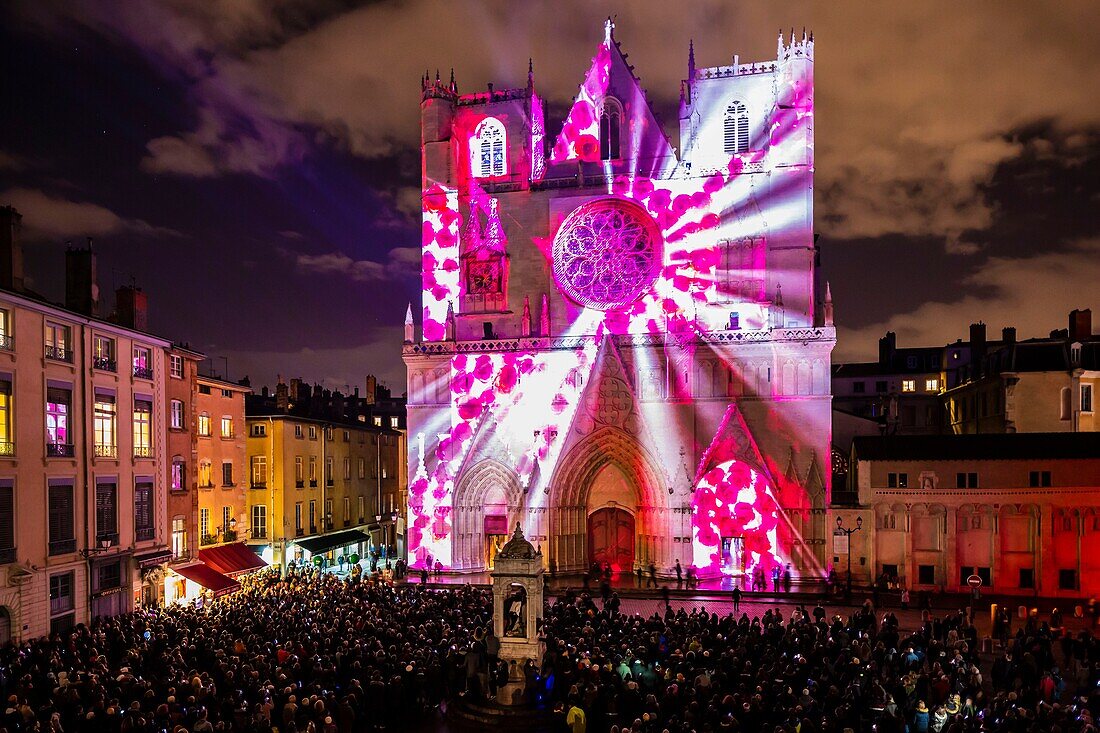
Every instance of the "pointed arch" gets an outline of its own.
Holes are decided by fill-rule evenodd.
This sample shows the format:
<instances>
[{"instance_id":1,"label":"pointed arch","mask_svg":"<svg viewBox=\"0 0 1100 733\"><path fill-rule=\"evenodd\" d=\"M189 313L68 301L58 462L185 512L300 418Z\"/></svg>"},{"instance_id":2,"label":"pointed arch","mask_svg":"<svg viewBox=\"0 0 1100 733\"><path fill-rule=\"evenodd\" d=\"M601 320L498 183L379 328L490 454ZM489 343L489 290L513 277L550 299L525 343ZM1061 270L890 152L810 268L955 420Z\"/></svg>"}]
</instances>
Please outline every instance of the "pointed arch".
<instances>
[{"instance_id":1,"label":"pointed arch","mask_svg":"<svg viewBox=\"0 0 1100 733\"><path fill-rule=\"evenodd\" d=\"M724 153L731 155L739 154L749 151L749 120L746 104L736 99L727 107L724 118Z\"/></svg>"},{"instance_id":2,"label":"pointed arch","mask_svg":"<svg viewBox=\"0 0 1100 733\"><path fill-rule=\"evenodd\" d=\"M623 117L623 108L619 100L611 96L603 98L600 109L600 159L606 161L618 160L621 156L621 133Z\"/></svg>"},{"instance_id":3,"label":"pointed arch","mask_svg":"<svg viewBox=\"0 0 1100 733\"><path fill-rule=\"evenodd\" d=\"M518 477L507 465L492 459L484 459L467 470L458 482L454 495L454 509L452 559L452 567L457 570L483 570L486 566L486 517L486 500L494 501L493 517L499 516L502 503L505 515L504 527L510 527L522 519L523 494Z\"/></svg>"},{"instance_id":4,"label":"pointed arch","mask_svg":"<svg viewBox=\"0 0 1100 733\"><path fill-rule=\"evenodd\" d=\"M470 143L470 169L473 177L480 178L503 176L507 174L507 137L505 127L501 121L492 117L487 117L478 124Z\"/></svg>"}]
</instances>

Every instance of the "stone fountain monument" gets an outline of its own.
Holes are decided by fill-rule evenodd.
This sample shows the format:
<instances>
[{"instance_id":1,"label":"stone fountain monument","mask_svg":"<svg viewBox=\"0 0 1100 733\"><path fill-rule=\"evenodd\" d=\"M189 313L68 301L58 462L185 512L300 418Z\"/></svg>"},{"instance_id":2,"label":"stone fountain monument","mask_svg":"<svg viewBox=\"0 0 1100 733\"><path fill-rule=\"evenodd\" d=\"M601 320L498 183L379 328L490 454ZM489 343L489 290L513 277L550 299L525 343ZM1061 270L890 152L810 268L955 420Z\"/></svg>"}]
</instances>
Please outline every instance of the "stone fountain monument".
<instances>
[{"instance_id":1,"label":"stone fountain monument","mask_svg":"<svg viewBox=\"0 0 1100 733\"><path fill-rule=\"evenodd\" d=\"M493 585L493 631L500 641L499 657L509 663L509 683L499 690L497 700L506 705L520 705L526 702L524 665L529 659L541 666L541 653L536 622L543 610L543 555L523 535L518 522L512 537L496 555L494 569L491 574Z\"/></svg>"}]
</instances>

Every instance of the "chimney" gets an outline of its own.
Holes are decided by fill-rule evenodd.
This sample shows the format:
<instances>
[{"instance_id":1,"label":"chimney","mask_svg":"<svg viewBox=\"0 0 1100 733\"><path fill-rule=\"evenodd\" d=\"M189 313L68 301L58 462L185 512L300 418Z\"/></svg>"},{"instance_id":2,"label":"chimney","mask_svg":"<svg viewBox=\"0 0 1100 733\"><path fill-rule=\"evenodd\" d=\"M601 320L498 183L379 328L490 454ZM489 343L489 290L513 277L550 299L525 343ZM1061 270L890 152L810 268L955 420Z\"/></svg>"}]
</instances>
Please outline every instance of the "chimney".
<instances>
[{"instance_id":1,"label":"chimney","mask_svg":"<svg viewBox=\"0 0 1100 733\"><path fill-rule=\"evenodd\" d=\"M86 316L99 317L99 289L97 281L96 258L92 248L92 239L88 238L86 248L68 247L65 254L66 272L66 297L65 302L66 308Z\"/></svg>"},{"instance_id":2,"label":"chimney","mask_svg":"<svg viewBox=\"0 0 1100 733\"><path fill-rule=\"evenodd\" d=\"M139 331L148 331L147 314L147 296L141 289L134 286L123 286L116 291L116 321L119 325Z\"/></svg>"},{"instance_id":3,"label":"chimney","mask_svg":"<svg viewBox=\"0 0 1100 733\"><path fill-rule=\"evenodd\" d=\"M284 381L280 373L277 378L277 382L275 390L276 409L281 412L287 412L289 408L290 397L287 384Z\"/></svg>"},{"instance_id":4,"label":"chimney","mask_svg":"<svg viewBox=\"0 0 1100 733\"><path fill-rule=\"evenodd\" d=\"M983 363L986 352L986 327L984 322L980 322L970 324L970 363L971 373L976 377L981 377L983 373Z\"/></svg>"},{"instance_id":5,"label":"chimney","mask_svg":"<svg viewBox=\"0 0 1100 733\"><path fill-rule=\"evenodd\" d=\"M23 260L21 244L21 215L13 206L2 206L0 210L0 288L13 291L22 291L24 287Z\"/></svg>"},{"instance_id":6,"label":"chimney","mask_svg":"<svg viewBox=\"0 0 1100 733\"><path fill-rule=\"evenodd\" d=\"M377 393L377 378L373 375L367 375L366 380L364 399L365 404L369 405L373 405L376 403Z\"/></svg>"},{"instance_id":7,"label":"chimney","mask_svg":"<svg viewBox=\"0 0 1100 733\"><path fill-rule=\"evenodd\" d=\"M879 364L885 366L890 365L893 359L893 356L896 350L896 333L891 331L886 333L886 335L879 340Z\"/></svg>"},{"instance_id":8,"label":"chimney","mask_svg":"<svg viewBox=\"0 0 1100 733\"><path fill-rule=\"evenodd\" d=\"M1076 309L1069 313L1068 324L1068 330L1069 340L1074 342L1087 340L1092 334L1091 309L1080 310Z\"/></svg>"},{"instance_id":9,"label":"chimney","mask_svg":"<svg viewBox=\"0 0 1100 733\"><path fill-rule=\"evenodd\" d=\"M1002 330L1002 340L1006 345L1010 345L1016 342L1016 327L1004 327Z\"/></svg>"},{"instance_id":10,"label":"chimney","mask_svg":"<svg viewBox=\"0 0 1100 733\"><path fill-rule=\"evenodd\" d=\"M290 386L289 393L290 399L296 402L303 400L302 391L302 382L300 378L292 378L290 381Z\"/></svg>"}]
</instances>

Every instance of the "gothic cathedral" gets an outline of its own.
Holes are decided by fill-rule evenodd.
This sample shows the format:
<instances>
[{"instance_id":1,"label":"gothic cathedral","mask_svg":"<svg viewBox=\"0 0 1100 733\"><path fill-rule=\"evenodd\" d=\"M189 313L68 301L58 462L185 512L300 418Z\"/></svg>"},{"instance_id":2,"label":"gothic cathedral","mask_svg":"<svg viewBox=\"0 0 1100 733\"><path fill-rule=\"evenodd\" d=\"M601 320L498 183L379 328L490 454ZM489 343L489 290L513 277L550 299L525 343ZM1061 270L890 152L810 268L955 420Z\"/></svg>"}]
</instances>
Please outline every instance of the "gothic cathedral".
<instances>
[{"instance_id":1,"label":"gothic cathedral","mask_svg":"<svg viewBox=\"0 0 1100 733\"><path fill-rule=\"evenodd\" d=\"M823 573L826 553L824 517L830 490L832 303L816 280L813 226L813 37L779 37L776 59L697 69L692 49L681 91L678 148L659 124L609 22L565 121L548 121L530 69L526 88L460 93L454 80L422 79L423 291L419 339L411 308L406 320L404 358L408 371L409 486L407 539L411 564L439 563L450 572L490 570L497 550L517 523L559 572L576 572L604 562L623 573L654 564L664 574L678 561L704 577L741 574L790 563L797 574Z\"/></svg>"}]
</instances>

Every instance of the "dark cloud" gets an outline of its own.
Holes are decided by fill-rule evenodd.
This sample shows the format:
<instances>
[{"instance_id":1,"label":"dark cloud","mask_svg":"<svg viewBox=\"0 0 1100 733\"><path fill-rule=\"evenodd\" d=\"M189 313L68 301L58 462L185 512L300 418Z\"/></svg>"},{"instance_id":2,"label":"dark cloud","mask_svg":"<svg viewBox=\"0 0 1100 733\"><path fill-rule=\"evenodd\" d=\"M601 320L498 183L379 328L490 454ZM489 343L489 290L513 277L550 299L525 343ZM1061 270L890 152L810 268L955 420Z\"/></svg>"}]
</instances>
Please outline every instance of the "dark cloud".
<instances>
[{"instance_id":1,"label":"dark cloud","mask_svg":"<svg viewBox=\"0 0 1100 733\"><path fill-rule=\"evenodd\" d=\"M1021 306L1005 296L1009 268L1028 267L1039 251L1074 264L1093 235L1100 105L1088 81L1100 76L1093 35L1100 12L1091 1L1034 5L935 1L918 3L630 2L447 2L412 0L363 4L333 0L228 0L113 3L45 1L18 5L15 42L45 57L88 47L117 64L78 81L112 105L101 115L126 130L126 139L114 141L113 169L97 177L88 170L75 203L131 211L109 194L129 190L146 209L136 221L196 235L197 246L239 253L254 265L235 307L245 322L267 320L274 305L248 283L268 282L333 314L350 302L381 304L381 294L351 290L386 277L396 281L402 302L416 294L404 268L414 269L418 200L419 78L424 70L455 68L461 90L524 85L528 55L534 59L536 85L553 111L565 109L584 73L608 13L616 14L617 34L667 126L674 127L676 102L691 37L701 66L772 58L776 28L811 27L816 37L816 210L826 269L852 344L866 344L871 330L910 316L906 328L923 321L930 303L955 304L956 320L967 321L974 296L991 309ZM269 353L298 354L292 341L337 339L295 324L269 336L281 340ZM335 314L331 329L366 344L379 326ZM48 156L48 142L5 148L15 161ZM309 243L311 251L280 258L272 241ZM348 284L320 296L311 289L320 278ZM39 192L51 188L34 178L6 186ZM373 353L397 363L397 342ZM114 89L120 70L133 88ZM305 324L297 306L286 323ZM0 174L17 173L0 158ZM112 183L95 190L91 179Z\"/></svg>"}]
</instances>

